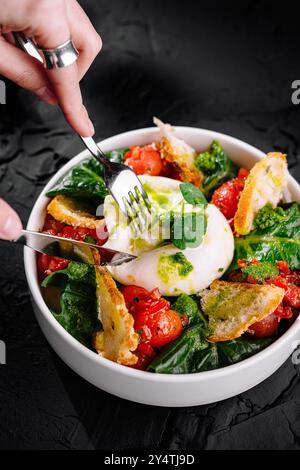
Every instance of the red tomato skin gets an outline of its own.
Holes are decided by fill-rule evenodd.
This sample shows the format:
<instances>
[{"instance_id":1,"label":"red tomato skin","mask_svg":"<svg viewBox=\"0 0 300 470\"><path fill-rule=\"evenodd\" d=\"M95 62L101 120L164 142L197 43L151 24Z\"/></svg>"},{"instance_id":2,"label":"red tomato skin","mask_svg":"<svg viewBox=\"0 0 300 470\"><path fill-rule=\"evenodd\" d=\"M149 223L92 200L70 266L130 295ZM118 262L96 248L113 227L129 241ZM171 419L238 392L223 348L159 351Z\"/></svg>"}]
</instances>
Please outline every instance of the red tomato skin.
<instances>
[{"instance_id":1,"label":"red tomato skin","mask_svg":"<svg viewBox=\"0 0 300 470\"><path fill-rule=\"evenodd\" d=\"M39 253L37 257L37 266L39 275L43 278L51 273L59 270L64 269L68 266L69 262L69 261L60 258L54 257L52 257L48 255Z\"/></svg>"},{"instance_id":2,"label":"red tomato skin","mask_svg":"<svg viewBox=\"0 0 300 470\"><path fill-rule=\"evenodd\" d=\"M218 188L214 192L212 198L212 202L222 213L228 220L232 220L237 210L240 194L244 187L244 179L239 178L235 178L224 183Z\"/></svg>"},{"instance_id":3,"label":"red tomato skin","mask_svg":"<svg viewBox=\"0 0 300 470\"><path fill-rule=\"evenodd\" d=\"M268 283L284 289L285 291L284 301L291 306L299 308L300 306L300 287L290 282L289 283L291 275L280 275L282 276L277 276L269 280L267 280Z\"/></svg>"},{"instance_id":4,"label":"red tomato skin","mask_svg":"<svg viewBox=\"0 0 300 470\"><path fill-rule=\"evenodd\" d=\"M265 318L264 320L257 322L250 326L248 330L248 332L256 338L261 338L268 337L272 336L277 333L279 325L280 319L278 316L273 313L272 314Z\"/></svg>"},{"instance_id":5,"label":"red tomato skin","mask_svg":"<svg viewBox=\"0 0 300 470\"><path fill-rule=\"evenodd\" d=\"M244 168L240 168L238 173L237 178L242 179L246 179L248 177L249 173L249 171L248 170Z\"/></svg>"},{"instance_id":6,"label":"red tomato skin","mask_svg":"<svg viewBox=\"0 0 300 470\"><path fill-rule=\"evenodd\" d=\"M289 268L288 263L285 261L278 261L277 264L278 269L279 267L280 272L282 272L284 274L290 274L291 272Z\"/></svg>"},{"instance_id":7,"label":"red tomato skin","mask_svg":"<svg viewBox=\"0 0 300 470\"><path fill-rule=\"evenodd\" d=\"M40 276L45 276L45 272L47 271L52 257L46 254L38 253L37 256L37 266L38 272Z\"/></svg>"},{"instance_id":8,"label":"red tomato skin","mask_svg":"<svg viewBox=\"0 0 300 470\"><path fill-rule=\"evenodd\" d=\"M153 144L142 147L136 146L129 148L131 149L125 153L124 159L127 165L128 165L134 170L136 174L148 174L154 176L158 176L163 172L164 166L159 151L154 144Z\"/></svg>"},{"instance_id":9,"label":"red tomato skin","mask_svg":"<svg viewBox=\"0 0 300 470\"><path fill-rule=\"evenodd\" d=\"M52 234L56 235L62 231L65 225L65 224L62 223L57 221L49 214L47 214L44 225L43 230L48 232L51 230L53 230Z\"/></svg>"},{"instance_id":10,"label":"red tomato skin","mask_svg":"<svg viewBox=\"0 0 300 470\"><path fill-rule=\"evenodd\" d=\"M181 335L182 331L182 325L180 317L177 313L171 310L161 311L153 314L146 311L138 313L135 318L135 329L140 333L141 341L148 341L153 348L157 349L161 348Z\"/></svg>"},{"instance_id":11,"label":"red tomato skin","mask_svg":"<svg viewBox=\"0 0 300 470\"><path fill-rule=\"evenodd\" d=\"M122 291L125 301L127 307L130 313L134 315L138 313L143 311L147 311L150 313L154 313L158 311L165 311L169 309L170 303L166 300L161 297L158 289L154 289L154 290L150 292L139 286L131 285L123 288Z\"/></svg>"},{"instance_id":12,"label":"red tomato skin","mask_svg":"<svg viewBox=\"0 0 300 470\"><path fill-rule=\"evenodd\" d=\"M69 226L55 220L51 215L47 214L42 232L61 237L73 239L79 241L84 241L85 237L88 235L95 239L96 244L103 245L107 239L108 235L106 227L104 225L99 238L96 230L87 228ZM37 263L39 275L43 277L55 271L66 268L68 265L68 261L46 255L39 254L37 258Z\"/></svg>"}]
</instances>

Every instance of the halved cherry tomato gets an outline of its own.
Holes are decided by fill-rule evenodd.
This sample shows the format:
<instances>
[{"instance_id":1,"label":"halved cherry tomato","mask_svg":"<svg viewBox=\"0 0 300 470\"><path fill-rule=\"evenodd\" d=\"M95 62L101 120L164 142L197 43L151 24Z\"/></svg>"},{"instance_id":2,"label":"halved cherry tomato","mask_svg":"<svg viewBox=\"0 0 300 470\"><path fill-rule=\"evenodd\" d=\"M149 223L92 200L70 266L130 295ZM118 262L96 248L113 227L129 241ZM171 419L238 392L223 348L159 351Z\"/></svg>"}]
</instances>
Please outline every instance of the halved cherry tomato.
<instances>
[{"instance_id":1,"label":"halved cherry tomato","mask_svg":"<svg viewBox=\"0 0 300 470\"><path fill-rule=\"evenodd\" d=\"M291 272L288 265L287 261L285 261L281 260L276 263L278 268L280 271L281 272L285 274L290 274Z\"/></svg>"},{"instance_id":2,"label":"halved cherry tomato","mask_svg":"<svg viewBox=\"0 0 300 470\"><path fill-rule=\"evenodd\" d=\"M181 335L182 331L182 324L180 316L175 311L171 310L164 311L162 310L154 313L149 313L149 311L142 311L135 316L135 328L139 333L142 341L149 342L150 346L157 349L161 348Z\"/></svg>"},{"instance_id":3,"label":"halved cherry tomato","mask_svg":"<svg viewBox=\"0 0 300 470\"><path fill-rule=\"evenodd\" d=\"M136 174L148 174L154 176L160 175L163 170L163 165L159 150L155 146L155 144L151 144L143 147L136 146L129 148L131 149L125 153L124 159L127 165L128 165L134 170Z\"/></svg>"},{"instance_id":4,"label":"halved cherry tomato","mask_svg":"<svg viewBox=\"0 0 300 470\"><path fill-rule=\"evenodd\" d=\"M293 316L293 311L290 305L288 305L284 302L281 302L277 308L273 313L274 314L281 320L282 319L291 319Z\"/></svg>"},{"instance_id":5,"label":"halved cherry tomato","mask_svg":"<svg viewBox=\"0 0 300 470\"><path fill-rule=\"evenodd\" d=\"M65 226L66 225L56 220L49 214L47 214L44 225L43 230L48 232L51 230L53 231L53 235L56 235L62 231Z\"/></svg>"},{"instance_id":6,"label":"halved cherry tomato","mask_svg":"<svg viewBox=\"0 0 300 470\"><path fill-rule=\"evenodd\" d=\"M39 253L37 257L37 262L38 272L41 277L44 277L56 271L58 271L64 269L68 266L69 262L69 261L60 258L54 257L44 254Z\"/></svg>"},{"instance_id":7,"label":"halved cherry tomato","mask_svg":"<svg viewBox=\"0 0 300 470\"><path fill-rule=\"evenodd\" d=\"M249 173L249 171L248 170L244 168L240 168L238 172L237 178L242 179L246 179L248 177Z\"/></svg>"},{"instance_id":8,"label":"halved cherry tomato","mask_svg":"<svg viewBox=\"0 0 300 470\"><path fill-rule=\"evenodd\" d=\"M279 326L280 318L276 315L273 313L267 317L263 320L255 323L249 328L248 332L252 335L257 338L269 337L273 335L277 332Z\"/></svg>"},{"instance_id":9,"label":"halved cherry tomato","mask_svg":"<svg viewBox=\"0 0 300 470\"><path fill-rule=\"evenodd\" d=\"M291 282L289 282L289 279L290 275L281 275L270 279L266 281L268 283L284 289L285 290L284 301L290 306L299 308L300 306L300 287L296 285Z\"/></svg>"},{"instance_id":10,"label":"halved cherry tomato","mask_svg":"<svg viewBox=\"0 0 300 470\"><path fill-rule=\"evenodd\" d=\"M225 217L229 220L233 219L234 216L237 210L240 194L244 187L245 180L242 178L235 178L224 183L218 188L214 192L212 198L212 203L219 208Z\"/></svg>"},{"instance_id":11,"label":"halved cherry tomato","mask_svg":"<svg viewBox=\"0 0 300 470\"><path fill-rule=\"evenodd\" d=\"M92 237L97 245L103 245L107 238L107 228L104 226L99 238L96 230L87 228L69 226L55 220L49 213L46 217L43 232L49 234L72 239L79 241L84 241L87 235L88 236ZM43 277L56 271L66 268L68 265L68 261L53 257L43 254L39 254L37 258L38 271L40 276Z\"/></svg>"},{"instance_id":12,"label":"halved cherry tomato","mask_svg":"<svg viewBox=\"0 0 300 470\"><path fill-rule=\"evenodd\" d=\"M170 307L170 303L165 299L163 297L162 299L158 289L156 289L149 291L141 287L133 285L123 287L122 291L125 301L127 307L130 312L134 315L142 311L147 311L151 313L156 313L157 311L168 310Z\"/></svg>"}]
</instances>

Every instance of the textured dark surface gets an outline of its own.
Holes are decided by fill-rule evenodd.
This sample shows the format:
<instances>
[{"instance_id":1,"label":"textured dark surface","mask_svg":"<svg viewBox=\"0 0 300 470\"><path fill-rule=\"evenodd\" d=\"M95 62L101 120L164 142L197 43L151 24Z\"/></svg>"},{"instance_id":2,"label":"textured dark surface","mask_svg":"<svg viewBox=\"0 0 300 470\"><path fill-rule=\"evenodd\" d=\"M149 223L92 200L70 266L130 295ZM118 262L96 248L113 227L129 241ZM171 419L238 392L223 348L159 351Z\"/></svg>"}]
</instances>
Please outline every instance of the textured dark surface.
<instances>
[{"instance_id":1,"label":"textured dark surface","mask_svg":"<svg viewBox=\"0 0 300 470\"><path fill-rule=\"evenodd\" d=\"M91 0L82 2L103 39L104 48L83 83L85 99L96 126L98 139L123 131L150 125L154 114L175 124L197 126L221 131L242 139L266 151L276 149L288 153L291 172L299 179L300 169L299 126L300 108L291 104L291 81L300 79L299 36L294 2L276 7L274 2L226 2L226 7L217 7L215 2L195 7L196 2L186 1ZM25 277L21 249L0 245L0 338L7 344L7 365L0 366L0 449L121 449L128 448L203 449L300 449L300 369L289 360L269 379L250 391L221 403L186 409L165 409L139 405L116 398L96 389L72 372L49 347L34 318ZM0 195L13 205L26 222L35 199L49 178L70 158L83 148L65 123L59 111L38 102L35 98L7 83L8 87L7 106L0 106Z\"/></svg>"}]
</instances>

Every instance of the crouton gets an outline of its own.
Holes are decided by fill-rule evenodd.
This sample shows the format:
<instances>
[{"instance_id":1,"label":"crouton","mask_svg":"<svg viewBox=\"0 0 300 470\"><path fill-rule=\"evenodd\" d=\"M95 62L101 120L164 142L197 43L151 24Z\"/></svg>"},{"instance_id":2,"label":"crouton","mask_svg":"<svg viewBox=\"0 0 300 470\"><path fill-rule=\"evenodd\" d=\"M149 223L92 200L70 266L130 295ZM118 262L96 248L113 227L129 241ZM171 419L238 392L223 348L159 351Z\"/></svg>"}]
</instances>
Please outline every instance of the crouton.
<instances>
[{"instance_id":1,"label":"crouton","mask_svg":"<svg viewBox=\"0 0 300 470\"><path fill-rule=\"evenodd\" d=\"M80 227L92 229L98 229L102 227L104 223L104 219L98 219L93 215L89 213L87 209L83 204L76 201L76 200L63 195L58 195L51 200L47 207L47 212L56 220L63 223L76 227Z\"/></svg>"},{"instance_id":2,"label":"crouton","mask_svg":"<svg viewBox=\"0 0 300 470\"><path fill-rule=\"evenodd\" d=\"M251 170L246 180L245 185L240 197L237 211L234 218L234 226L235 230L238 235L247 235L254 227L254 220L256 215L261 208L268 203L271 203L273 207L276 207L282 197L286 182L287 168L286 155L274 152L268 154L265 158L255 164Z\"/></svg>"},{"instance_id":3,"label":"crouton","mask_svg":"<svg viewBox=\"0 0 300 470\"><path fill-rule=\"evenodd\" d=\"M161 131L162 137L158 144L162 158L168 162L173 163L179 171L180 178L184 181L187 181L200 188L203 178L202 173L196 168L195 163L196 151L184 141L178 138L173 134L174 130L170 125L162 122L158 118L154 117L153 122L158 126Z\"/></svg>"},{"instance_id":4,"label":"crouton","mask_svg":"<svg viewBox=\"0 0 300 470\"><path fill-rule=\"evenodd\" d=\"M138 346L138 335L134 329L134 320L132 315L128 312L123 295L118 289L115 282L110 274L104 266L95 266L96 273L97 293L99 312L99 318L103 327L103 332L96 333L94 340L94 346L98 353L104 357L124 365L133 365L137 362L138 358L133 352Z\"/></svg>"},{"instance_id":5,"label":"crouton","mask_svg":"<svg viewBox=\"0 0 300 470\"><path fill-rule=\"evenodd\" d=\"M240 337L253 324L262 320L274 312L284 297L284 289L271 285L262 285L238 282L229 282L216 280L211 284L210 289L205 290L200 293L201 299L201 304L204 312L208 317L211 334L209 340L214 342L231 340Z\"/></svg>"}]
</instances>

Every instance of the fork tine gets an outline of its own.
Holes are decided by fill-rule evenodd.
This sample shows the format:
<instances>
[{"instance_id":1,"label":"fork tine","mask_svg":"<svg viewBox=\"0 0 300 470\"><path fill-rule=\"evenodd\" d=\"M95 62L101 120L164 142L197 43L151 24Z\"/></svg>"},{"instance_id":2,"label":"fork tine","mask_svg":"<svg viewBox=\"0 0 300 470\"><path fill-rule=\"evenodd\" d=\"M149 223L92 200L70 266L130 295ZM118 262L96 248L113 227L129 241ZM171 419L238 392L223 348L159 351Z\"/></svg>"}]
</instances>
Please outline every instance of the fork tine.
<instances>
[{"instance_id":1,"label":"fork tine","mask_svg":"<svg viewBox=\"0 0 300 470\"><path fill-rule=\"evenodd\" d=\"M143 224L143 229L145 229L146 228L151 216L150 208L149 203L150 205L149 200L145 199L145 198L138 187L136 185L135 190L135 199L136 199L139 211L138 215L142 224Z\"/></svg>"},{"instance_id":2,"label":"fork tine","mask_svg":"<svg viewBox=\"0 0 300 470\"><path fill-rule=\"evenodd\" d=\"M139 233L140 229L139 225L137 223L137 216L136 211L133 207L130 201L124 196L123 199L123 201L130 224L133 228L135 232L135 236L136 235Z\"/></svg>"},{"instance_id":3,"label":"fork tine","mask_svg":"<svg viewBox=\"0 0 300 470\"><path fill-rule=\"evenodd\" d=\"M137 223L139 226L139 231L141 231L145 228L145 224L147 219L145 215L145 210L143 206L140 201L140 199L138 193L136 193L136 186L135 189L135 194L131 192L129 192L129 196L131 204L131 206L135 214L135 219Z\"/></svg>"}]
</instances>

